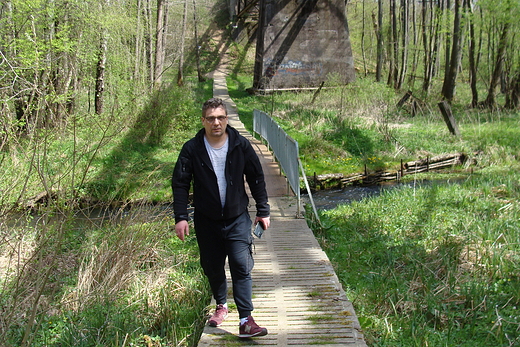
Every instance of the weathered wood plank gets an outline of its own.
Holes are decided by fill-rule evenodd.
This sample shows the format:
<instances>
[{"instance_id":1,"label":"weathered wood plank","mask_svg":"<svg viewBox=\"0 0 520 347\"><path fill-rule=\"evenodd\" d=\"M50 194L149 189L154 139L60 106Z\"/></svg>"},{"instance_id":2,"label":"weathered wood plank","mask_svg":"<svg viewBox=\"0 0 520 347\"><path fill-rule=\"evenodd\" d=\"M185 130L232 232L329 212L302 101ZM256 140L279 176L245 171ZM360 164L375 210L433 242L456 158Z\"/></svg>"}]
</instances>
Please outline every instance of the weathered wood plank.
<instances>
[{"instance_id":1,"label":"weathered wood plank","mask_svg":"<svg viewBox=\"0 0 520 347\"><path fill-rule=\"evenodd\" d=\"M463 153L452 153L411 161L403 164L401 161L401 169L393 171L380 171L369 173L369 172L346 175L339 173L335 173L319 175L314 174L314 176L307 179L312 182L315 190L318 186L323 189L327 186L343 186L351 184L359 184L366 185L375 184L386 181L394 180L398 180L403 176L409 174L425 172L432 170L442 169L464 164L468 160L468 156Z\"/></svg>"}]
</instances>

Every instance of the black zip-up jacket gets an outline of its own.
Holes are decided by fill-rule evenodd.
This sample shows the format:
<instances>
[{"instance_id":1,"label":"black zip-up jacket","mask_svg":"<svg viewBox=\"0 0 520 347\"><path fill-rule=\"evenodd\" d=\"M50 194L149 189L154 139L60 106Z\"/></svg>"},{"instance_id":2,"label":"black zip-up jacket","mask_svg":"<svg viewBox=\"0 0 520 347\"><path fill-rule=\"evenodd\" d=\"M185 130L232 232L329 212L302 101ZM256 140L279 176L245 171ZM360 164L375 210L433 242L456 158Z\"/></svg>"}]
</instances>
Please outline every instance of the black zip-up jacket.
<instances>
[{"instance_id":1,"label":"black zip-up jacket","mask_svg":"<svg viewBox=\"0 0 520 347\"><path fill-rule=\"evenodd\" d=\"M263 171L258 157L248 140L239 134L237 130L228 125L227 128L229 149L226 160L225 173L227 183L226 198L224 209L221 204L216 175L205 147L204 140L205 129L201 129L192 139L185 143L181 150L173 172L172 183L174 202L174 211L176 223L182 220L188 220L187 208L190 186L193 179L193 187L194 207L197 214L201 214L213 220L224 220L236 217L247 210L249 202L244 183L244 176L248 184L252 195L256 203L257 217L268 217L270 212Z\"/></svg>"}]
</instances>

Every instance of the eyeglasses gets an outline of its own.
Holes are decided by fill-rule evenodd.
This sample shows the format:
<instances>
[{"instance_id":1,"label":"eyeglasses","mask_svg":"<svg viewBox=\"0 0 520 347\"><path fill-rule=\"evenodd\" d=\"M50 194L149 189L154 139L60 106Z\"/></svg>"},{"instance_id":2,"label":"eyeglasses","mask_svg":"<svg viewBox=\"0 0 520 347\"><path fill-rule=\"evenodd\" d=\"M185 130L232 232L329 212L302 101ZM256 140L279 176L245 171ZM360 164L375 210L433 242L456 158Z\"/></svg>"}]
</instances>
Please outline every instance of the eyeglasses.
<instances>
[{"instance_id":1,"label":"eyeglasses","mask_svg":"<svg viewBox=\"0 0 520 347\"><path fill-rule=\"evenodd\" d=\"M220 122L226 121L225 120L229 117L225 116L219 116L217 117L211 116L209 117L204 117L204 119L210 123L214 123L216 119L217 120Z\"/></svg>"}]
</instances>

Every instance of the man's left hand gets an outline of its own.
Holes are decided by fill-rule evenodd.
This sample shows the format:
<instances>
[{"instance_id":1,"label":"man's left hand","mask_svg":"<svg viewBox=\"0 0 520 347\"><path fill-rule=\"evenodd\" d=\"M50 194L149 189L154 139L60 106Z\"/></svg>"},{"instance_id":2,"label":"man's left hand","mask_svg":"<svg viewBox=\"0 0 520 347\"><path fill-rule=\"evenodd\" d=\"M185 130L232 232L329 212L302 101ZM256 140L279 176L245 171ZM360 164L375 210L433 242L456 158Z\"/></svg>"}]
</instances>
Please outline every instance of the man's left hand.
<instances>
[{"instance_id":1,"label":"man's left hand","mask_svg":"<svg viewBox=\"0 0 520 347\"><path fill-rule=\"evenodd\" d=\"M256 216L254 224L256 225L258 222L262 223L263 229L266 230L269 228L270 224L270 217L260 217Z\"/></svg>"}]
</instances>

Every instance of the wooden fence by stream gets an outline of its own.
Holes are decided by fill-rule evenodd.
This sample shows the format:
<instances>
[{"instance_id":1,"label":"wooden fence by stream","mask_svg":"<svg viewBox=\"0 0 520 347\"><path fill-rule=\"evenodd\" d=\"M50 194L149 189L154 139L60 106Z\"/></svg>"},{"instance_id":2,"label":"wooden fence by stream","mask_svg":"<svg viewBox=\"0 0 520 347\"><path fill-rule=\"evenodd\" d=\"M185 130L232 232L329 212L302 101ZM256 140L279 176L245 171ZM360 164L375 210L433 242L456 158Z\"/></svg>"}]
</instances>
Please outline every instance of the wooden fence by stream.
<instances>
[{"instance_id":1,"label":"wooden fence by stream","mask_svg":"<svg viewBox=\"0 0 520 347\"><path fill-rule=\"evenodd\" d=\"M450 168L460 165L472 164L467 155L462 153L456 153L424 158L416 161L405 162L401 161L400 169L391 171L381 171L368 172L365 164L365 172L347 175L339 173L319 175L315 174L307 179L311 184L312 189L324 189L333 187L340 188L349 185L372 185L387 181L395 180L399 181L403 176L417 173Z\"/></svg>"}]
</instances>

